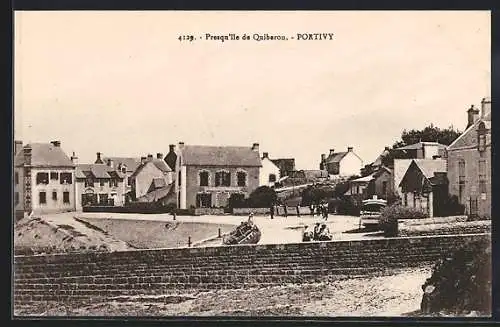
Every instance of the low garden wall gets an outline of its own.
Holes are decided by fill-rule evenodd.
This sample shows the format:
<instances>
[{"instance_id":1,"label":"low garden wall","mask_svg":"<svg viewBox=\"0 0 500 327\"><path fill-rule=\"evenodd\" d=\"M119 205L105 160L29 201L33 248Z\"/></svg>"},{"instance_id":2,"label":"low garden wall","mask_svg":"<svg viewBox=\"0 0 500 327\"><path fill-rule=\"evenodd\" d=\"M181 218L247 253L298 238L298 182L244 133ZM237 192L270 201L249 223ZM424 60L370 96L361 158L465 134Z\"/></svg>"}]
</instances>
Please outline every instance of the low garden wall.
<instances>
[{"instance_id":1,"label":"low garden wall","mask_svg":"<svg viewBox=\"0 0 500 327\"><path fill-rule=\"evenodd\" d=\"M297 207L287 207L287 215L292 216L296 216L297 214ZM310 208L308 207L299 207L299 213L302 215L310 215ZM277 209L277 215L284 216L285 214L285 207L283 206L278 206Z\"/></svg>"},{"instance_id":2,"label":"low garden wall","mask_svg":"<svg viewBox=\"0 0 500 327\"><path fill-rule=\"evenodd\" d=\"M446 223L431 223L416 225L411 225L399 224L398 232L398 236L403 237L434 235L450 235L463 234L486 233L491 233L491 220L484 220L482 221L458 221Z\"/></svg>"},{"instance_id":3,"label":"low garden wall","mask_svg":"<svg viewBox=\"0 0 500 327\"><path fill-rule=\"evenodd\" d=\"M318 242L272 245L247 245L195 248L140 250L105 253L23 256L14 256L14 304L21 304L51 300L58 301L87 301L123 295L155 295L166 294L172 290L191 289L201 290L281 285L287 283L308 283L389 271L395 268L426 266L432 265L439 259L465 244L490 239L490 234L476 234L424 237L394 238L352 241Z\"/></svg>"},{"instance_id":4,"label":"low garden wall","mask_svg":"<svg viewBox=\"0 0 500 327\"><path fill-rule=\"evenodd\" d=\"M195 209L194 210L194 214L197 215L222 215L225 213L224 208L197 208Z\"/></svg>"},{"instance_id":5,"label":"low garden wall","mask_svg":"<svg viewBox=\"0 0 500 327\"><path fill-rule=\"evenodd\" d=\"M233 207L232 212L234 215L249 215L252 211L254 214L255 215L269 215L270 213L270 208L234 208Z\"/></svg>"}]
</instances>

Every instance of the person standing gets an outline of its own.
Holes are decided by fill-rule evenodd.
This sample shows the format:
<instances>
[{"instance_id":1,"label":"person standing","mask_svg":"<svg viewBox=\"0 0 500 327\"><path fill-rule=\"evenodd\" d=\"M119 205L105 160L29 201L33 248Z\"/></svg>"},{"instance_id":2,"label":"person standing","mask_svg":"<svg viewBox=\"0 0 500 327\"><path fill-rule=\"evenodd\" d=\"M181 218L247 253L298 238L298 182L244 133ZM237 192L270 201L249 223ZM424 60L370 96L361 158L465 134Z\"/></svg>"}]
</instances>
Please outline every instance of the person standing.
<instances>
[{"instance_id":1,"label":"person standing","mask_svg":"<svg viewBox=\"0 0 500 327\"><path fill-rule=\"evenodd\" d=\"M300 209L298 204L296 207L297 215L297 217L300 217Z\"/></svg>"},{"instance_id":2,"label":"person standing","mask_svg":"<svg viewBox=\"0 0 500 327\"><path fill-rule=\"evenodd\" d=\"M272 220L274 217L274 204L271 204L270 209L270 216Z\"/></svg>"},{"instance_id":3,"label":"person standing","mask_svg":"<svg viewBox=\"0 0 500 327\"><path fill-rule=\"evenodd\" d=\"M284 217L287 218L288 214L287 210L287 206L285 202L284 207Z\"/></svg>"}]
</instances>

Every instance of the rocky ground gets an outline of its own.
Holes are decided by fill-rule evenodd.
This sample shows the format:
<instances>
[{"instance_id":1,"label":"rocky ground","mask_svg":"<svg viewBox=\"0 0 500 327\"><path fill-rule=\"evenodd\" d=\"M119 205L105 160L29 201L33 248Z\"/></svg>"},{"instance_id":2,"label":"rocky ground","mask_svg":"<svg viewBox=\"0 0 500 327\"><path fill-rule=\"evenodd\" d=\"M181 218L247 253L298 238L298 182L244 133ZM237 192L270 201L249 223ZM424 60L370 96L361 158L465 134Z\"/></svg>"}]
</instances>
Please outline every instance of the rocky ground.
<instances>
[{"instance_id":1,"label":"rocky ground","mask_svg":"<svg viewBox=\"0 0 500 327\"><path fill-rule=\"evenodd\" d=\"M117 298L102 302L85 305L44 304L37 307L17 307L15 315L71 316L246 316L402 316L409 315L419 310L422 293L421 286L430 275L430 269L397 270L391 276L377 276L340 280L335 282L271 287L240 290L226 290L192 293L175 293L154 297L137 297Z\"/></svg>"}]
</instances>

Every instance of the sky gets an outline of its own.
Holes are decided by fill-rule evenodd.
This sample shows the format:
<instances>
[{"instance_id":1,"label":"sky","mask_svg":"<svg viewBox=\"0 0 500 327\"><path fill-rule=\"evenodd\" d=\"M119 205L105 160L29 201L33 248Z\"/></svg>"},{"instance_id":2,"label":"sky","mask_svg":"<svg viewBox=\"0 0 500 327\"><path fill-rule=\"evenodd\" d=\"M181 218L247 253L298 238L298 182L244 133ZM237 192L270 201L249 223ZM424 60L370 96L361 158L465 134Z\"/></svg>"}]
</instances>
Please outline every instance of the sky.
<instances>
[{"instance_id":1,"label":"sky","mask_svg":"<svg viewBox=\"0 0 500 327\"><path fill-rule=\"evenodd\" d=\"M272 158L294 157L297 169L319 169L320 155L332 149L344 152L350 145L366 164L372 162L383 149L399 139L403 129L419 129L431 124L443 128L450 126L463 130L467 122L466 110L473 104L479 106L482 98L490 95L490 11L405 11L283 12L75 11L16 11L14 21L14 138L25 143L60 140L62 148L70 155L74 151L82 163L94 162L97 151L107 156L139 156L168 152L169 144L218 145L250 146L255 143ZM288 36L288 41L258 41L250 40L226 41L204 39L206 33L221 35L232 33L252 37L253 33ZM297 33L334 33L333 40L296 40ZM178 41L180 35L194 35L195 41Z\"/></svg>"}]
</instances>

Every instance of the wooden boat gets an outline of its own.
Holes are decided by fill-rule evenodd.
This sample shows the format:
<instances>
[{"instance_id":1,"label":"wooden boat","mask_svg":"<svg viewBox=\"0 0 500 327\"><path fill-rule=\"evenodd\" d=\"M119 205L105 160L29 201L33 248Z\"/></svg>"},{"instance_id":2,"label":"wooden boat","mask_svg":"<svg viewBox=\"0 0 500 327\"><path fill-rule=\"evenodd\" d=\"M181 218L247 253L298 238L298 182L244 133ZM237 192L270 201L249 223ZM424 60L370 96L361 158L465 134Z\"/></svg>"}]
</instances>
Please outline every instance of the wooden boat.
<instances>
[{"instance_id":1,"label":"wooden boat","mask_svg":"<svg viewBox=\"0 0 500 327\"><path fill-rule=\"evenodd\" d=\"M247 244L257 244L261 237L261 233L258 227L252 223L246 222L242 222L239 226L228 235L223 238L223 245Z\"/></svg>"}]
</instances>

